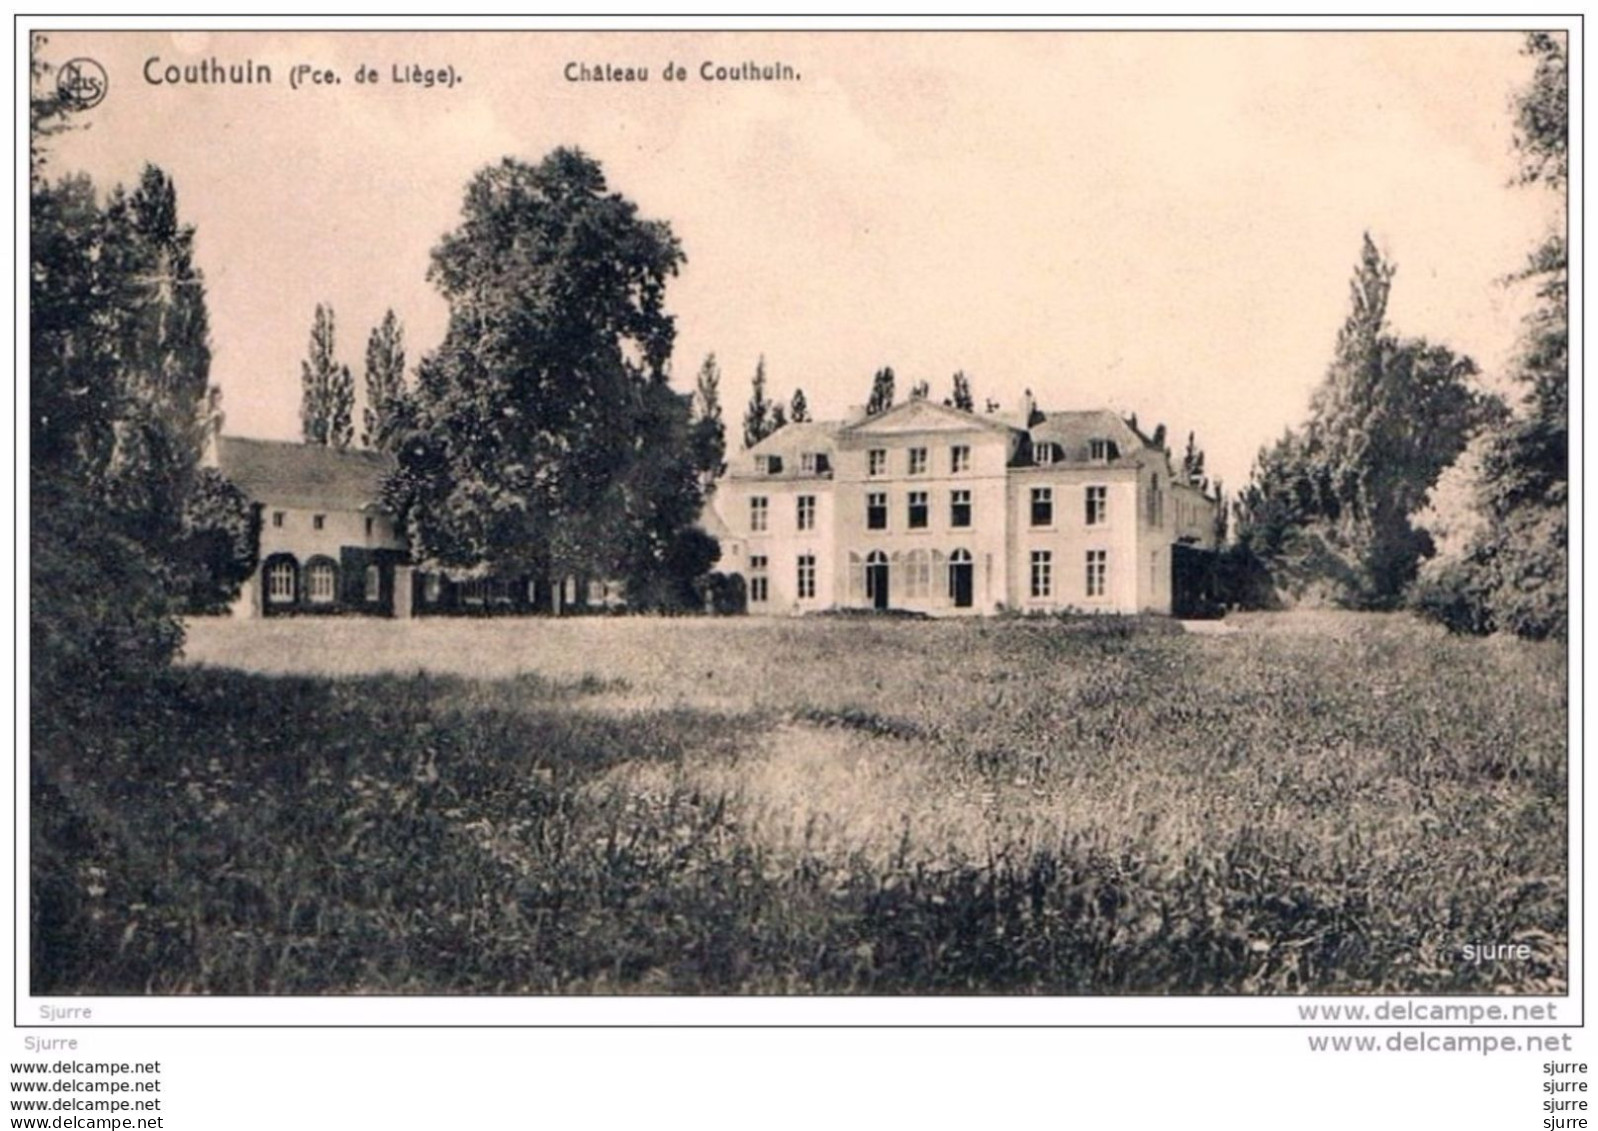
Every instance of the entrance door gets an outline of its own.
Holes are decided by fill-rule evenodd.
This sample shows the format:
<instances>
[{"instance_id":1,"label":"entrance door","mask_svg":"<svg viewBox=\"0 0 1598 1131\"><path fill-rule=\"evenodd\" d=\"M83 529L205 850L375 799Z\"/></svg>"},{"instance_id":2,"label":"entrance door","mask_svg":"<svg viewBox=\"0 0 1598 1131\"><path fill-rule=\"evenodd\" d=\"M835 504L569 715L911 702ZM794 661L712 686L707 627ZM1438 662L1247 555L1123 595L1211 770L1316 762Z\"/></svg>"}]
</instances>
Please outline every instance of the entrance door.
<instances>
[{"instance_id":1,"label":"entrance door","mask_svg":"<svg viewBox=\"0 0 1598 1131\"><path fill-rule=\"evenodd\" d=\"M949 583L950 595L955 608L970 608L973 604L973 565L969 551L957 550L951 555L949 567Z\"/></svg>"},{"instance_id":2,"label":"entrance door","mask_svg":"<svg viewBox=\"0 0 1598 1131\"><path fill-rule=\"evenodd\" d=\"M878 551L868 555L866 567L866 591L873 608L879 610L886 610L889 606L889 566L887 557L883 552Z\"/></svg>"}]
</instances>

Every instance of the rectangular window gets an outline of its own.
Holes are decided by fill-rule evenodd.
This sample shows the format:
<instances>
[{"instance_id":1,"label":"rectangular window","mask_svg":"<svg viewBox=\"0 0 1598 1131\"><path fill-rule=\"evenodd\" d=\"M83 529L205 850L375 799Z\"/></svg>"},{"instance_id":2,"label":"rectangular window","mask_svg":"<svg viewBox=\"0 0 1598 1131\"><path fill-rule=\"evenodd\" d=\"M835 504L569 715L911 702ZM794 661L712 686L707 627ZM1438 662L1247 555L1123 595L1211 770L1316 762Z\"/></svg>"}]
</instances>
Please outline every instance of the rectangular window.
<instances>
[{"instance_id":1,"label":"rectangular window","mask_svg":"<svg viewBox=\"0 0 1598 1131\"><path fill-rule=\"evenodd\" d=\"M316 530L320 530L324 529L325 523L325 515L318 514L313 516L313 528Z\"/></svg>"},{"instance_id":2,"label":"rectangular window","mask_svg":"<svg viewBox=\"0 0 1598 1131\"><path fill-rule=\"evenodd\" d=\"M924 475L927 470L927 448L910 448L908 452L908 474L913 475Z\"/></svg>"},{"instance_id":3,"label":"rectangular window","mask_svg":"<svg viewBox=\"0 0 1598 1131\"><path fill-rule=\"evenodd\" d=\"M1036 550L1031 552L1030 594L1033 599L1049 598L1052 594L1052 551Z\"/></svg>"},{"instance_id":4,"label":"rectangular window","mask_svg":"<svg viewBox=\"0 0 1598 1131\"><path fill-rule=\"evenodd\" d=\"M763 555L751 555L749 561L752 575L749 586L749 600L753 603L763 603L769 600L769 583L765 572L768 566L768 558Z\"/></svg>"},{"instance_id":5,"label":"rectangular window","mask_svg":"<svg viewBox=\"0 0 1598 1131\"><path fill-rule=\"evenodd\" d=\"M274 528L283 528L285 520L285 512L281 511L274 511L272 517L272 524Z\"/></svg>"},{"instance_id":6,"label":"rectangular window","mask_svg":"<svg viewBox=\"0 0 1598 1131\"><path fill-rule=\"evenodd\" d=\"M1034 444L1034 463L1039 466L1051 466L1055 460L1055 445L1048 442Z\"/></svg>"},{"instance_id":7,"label":"rectangular window","mask_svg":"<svg viewBox=\"0 0 1598 1131\"><path fill-rule=\"evenodd\" d=\"M911 491L908 496L908 507L907 526L912 529L922 529L928 527L928 493L924 491Z\"/></svg>"},{"instance_id":8,"label":"rectangular window","mask_svg":"<svg viewBox=\"0 0 1598 1131\"><path fill-rule=\"evenodd\" d=\"M883 449L870 449L868 453L868 474L875 477L885 475L887 467L887 451Z\"/></svg>"},{"instance_id":9,"label":"rectangular window","mask_svg":"<svg viewBox=\"0 0 1598 1131\"><path fill-rule=\"evenodd\" d=\"M969 471L971 454L969 446L963 445L956 445L951 447L951 472L957 474Z\"/></svg>"},{"instance_id":10,"label":"rectangular window","mask_svg":"<svg viewBox=\"0 0 1598 1131\"><path fill-rule=\"evenodd\" d=\"M1157 527L1163 525L1163 497L1158 476L1152 476L1148 484L1146 514L1149 525Z\"/></svg>"},{"instance_id":11,"label":"rectangular window","mask_svg":"<svg viewBox=\"0 0 1598 1131\"><path fill-rule=\"evenodd\" d=\"M1105 597L1107 581L1107 550L1089 550L1086 554L1086 581L1085 590L1087 598Z\"/></svg>"},{"instance_id":12,"label":"rectangular window","mask_svg":"<svg viewBox=\"0 0 1598 1131\"><path fill-rule=\"evenodd\" d=\"M816 497L811 495L802 495L797 497L797 514L796 519L797 529L802 531L815 529L816 515Z\"/></svg>"},{"instance_id":13,"label":"rectangular window","mask_svg":"<svg viewBox=\"0 0 1598 1131\"><path fill-rule=\"evenodd\" d=\"M750 497L750 532L764 532L767 528L768 500L764 497Z\"/></svg>"},{"instance_id":14,"label":"rectangular window","mask_svg":"<svg viewBox=\"0 0 1598 1131\"><path fill-rule=\"evenodd\" d=\"M972 523L971 490L953 490L950 496L950 527L955 528L963 528L970 527Z\"/></svg>"},{"instance_id":15,"label":"rectangular window","mask_svg":"<svg viewBox=\"0 0 1598 1131\"><path fill-rule=\"evenodd\" d=\"M816 469L816 454L812 452L805 452L800 455L801 465L801 471L807 473L814 473Z\"/></svg>"},{"instance_id":16,"label":"rectangular window","mask_svg":"<svg viewBox=\"0 0 1598 1131\"><path fill-rule=\"evenodd\" d=\"M782 456L777 455L761 455L756 457L756 470L763 474L772 475L782 474L783 466Z\"/></svg>"},{"instance_id":17,"label":"rectangular window","mask_svg":"<svg viewBox=\"0 0 1598 1131\"><path fill-rule=\"evenodd\" d=\"M871 530L886 530L888 525L888 497L886 493L873 492L867 494L867 528Z\"/></svg>"},{"instance_id":18,"label":"rectangular window","mask_svg":"<svg viewBox=\"0 0 1598 1131\"><path fill-rule=\"evenodd\" d=\"M1036 487L1031 489L1031 502L1030 515L1031 525L1036 527L1053 525L1053 508L1052 487Z\"/></svg>"},{"instance_id":19,"label":"rectangular window","mask_svg":"<svg viewBox=\"0 0 1598 1131\"><path fill-rule=\"evenodd\" d=\"M797 558L797 596L801 599L814 599L816 592L816 560L814 554L803 554Z\"/></svg>"},{"instance_id":20,"label":"rectangular window","mask_svg":"<svg viewBox=\"0 0 1598 1131\"><path fill-rule=\"evenodd\" d=\"M375 521L373 517L369 516L365 518L365 533L369 539L373 534L375 525Z\"/></svg>"},{"instance_id":21,"label":"rectangular window","mask_svg":"<svg viewBox=\"0 0 1598 1131\"><path fill-rule=\"evenodd\" d=\"M1106 462L1118 457L1118 449L1112 440L1100 438L1090 440L1090 459L1099 462Z\"/></svg>"},{"instance_id":22,"label":"rectangular window","mask_svg":"<svg viewBox=\"0 0 1598 1131\"><path fill-rule=\"evenodd\" d=\"M1085 523L1090 526L1101 525L1107 521L1107 487L1100 485L1091 485L1086 487L1085 494Z\"/></svg>"}]
</instances>

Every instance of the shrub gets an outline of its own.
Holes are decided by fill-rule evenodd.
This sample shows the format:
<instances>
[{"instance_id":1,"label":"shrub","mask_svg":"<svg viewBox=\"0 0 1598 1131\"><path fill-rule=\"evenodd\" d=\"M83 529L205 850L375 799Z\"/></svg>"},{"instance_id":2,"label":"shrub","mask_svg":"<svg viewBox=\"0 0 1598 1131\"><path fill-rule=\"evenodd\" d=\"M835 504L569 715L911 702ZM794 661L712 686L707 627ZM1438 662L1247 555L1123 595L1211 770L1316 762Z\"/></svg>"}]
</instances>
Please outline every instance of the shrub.
<instances>
[{"instance_id":1,"label":"shrub","mask_svg":"<svg viewBox=\"0 0 1598 1131\"><path fill-rule=\"evenodd\" d=\"M30 622L32 700L35 712L58 709L63 698L84 702L166 665L183 642L163 568L141 546L115 530L100 504L75 484L43 475L36 480L32 495Z\"/></svg>"}]
</instances>

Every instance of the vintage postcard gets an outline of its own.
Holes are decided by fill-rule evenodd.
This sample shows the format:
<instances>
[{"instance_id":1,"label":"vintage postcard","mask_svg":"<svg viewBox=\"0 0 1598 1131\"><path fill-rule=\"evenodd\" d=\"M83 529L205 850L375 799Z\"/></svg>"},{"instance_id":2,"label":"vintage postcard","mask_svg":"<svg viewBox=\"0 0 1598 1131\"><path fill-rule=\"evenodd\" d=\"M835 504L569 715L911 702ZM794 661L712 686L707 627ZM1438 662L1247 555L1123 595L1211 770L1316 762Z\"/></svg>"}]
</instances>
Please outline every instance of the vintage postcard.
<instances>
[{"instance_id":1,"label":"vintage postcard","mask_svg":"<svg viewBox=\"0 0 1598 1131\"><path fill-rule=\"evenodd\" d=\"M1353 997L1454 1000L1501 1024L1573 1023L1569 639L1568 34L1557 28L739 30L243 30L34 28L28 89L28 713L24 1002L56 1021L255 1019L302 1023L717 1021L1342 1024Z\"/></svg>"}]
</instances>

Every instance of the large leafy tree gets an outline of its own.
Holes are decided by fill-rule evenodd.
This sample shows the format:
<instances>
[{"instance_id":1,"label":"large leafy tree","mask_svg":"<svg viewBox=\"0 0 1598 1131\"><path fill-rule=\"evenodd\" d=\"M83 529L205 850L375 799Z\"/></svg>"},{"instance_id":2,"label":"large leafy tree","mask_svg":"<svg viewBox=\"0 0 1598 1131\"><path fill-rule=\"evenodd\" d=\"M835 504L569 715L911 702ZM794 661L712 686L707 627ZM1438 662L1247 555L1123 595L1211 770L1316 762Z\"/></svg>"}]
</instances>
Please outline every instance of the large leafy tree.
<instances>
[{"instance_id":1,"label":"large leafy tree","mask_svg":"<svg viewBox=\"0 0 1598 1131\"><path fill-rule=\"evenodd\" d=\"M1417 608L1456 629L1478 632L1506 631L1533 638L1564 635L1568 625L1568 255L1562 232L1548 234L1512 281L1535 288L1535 306L1524 323L1511 375L1522 393L1512 413L1484 435L1449 472L1431 501L1431 513L1448 532L1437 554L1423 569L1413 599ZM1516 101L1516 144L1521 156L1520 183L1549 189L1563 202L1568 189L1568 63L1563 35L1531 32L1524 49L1535 62L1532 80Z\"/></svg>"},{"instance_id":2,"label":"large leafy tree","mask_svg":"<svg viewBox=\"0 0 1598 1131\"><path fill-rule=\"evenodd\" d=\"M403 431L405 415L405 377L406 361L403 327L391 308L369 335L365 355L365 400L361 443L365 447L382 451L392 451Z\"/></svg>"},{"instance_id":3,"label":"large leafy tree","mask_svg":"<svg viewBox=\"0 0 1598 1131\"><path fill-rule=\"evenodd\" d=\"M194 230L180 221L174 184L162 170L147 166L133 189L114 188L102 201L86 176L48 177L48 138L71 125L71 109L49 93L48 67L35 55L30 103L30 397L32 542L31 609L34 690L92 692L107 680L134 677L169 658L182 636L173 615L181 608L223 600L254 562L239 542L196 558L195 543L209 542L215 527L246 527L253 514L244 503L198 506L203 446L220 424L219 395L209 380L210 354L203 279L193 260Z\"/></svg>"},{"instance_id":4,"label":"large leafy tree","mask_svg":"<svg viewBox=\"0 0 1598 1131\"><path fill-rule=\"evenodd\" d=\"M349 368L337 361L335 316L331 306L318 303L315 309L307 356L301 363L302 387L301 414L303 441L308 444L347 448L353 438L354 383Z\"/></svg>"},{"instance_id":5,"label":"large leafy tree","mask_svg":"<svg viewBox=\"0 0 1598 1131\"><path fill-rule=\"evenodd\" d=\"M1400 601L1431 541L1411 520L1442 471L1457 458L1472 436L1502 413L1502 404L1474 389L1475 364L1443 346L1390 333L1385 313L1394 271L1367 234L1350 288L1351 310L1337 337L1333 360L1312 401L1309 422L1259 454L1252 481L1240 499L1238 536L1244 551L1255 556L1269 572L1278 593L1361 607L1391 607Z\"/></svg>"},{"instance_id":6,"label":"large leafy tree","mask_svg":"<svg viewBox=\"0 0 1598 1131\"><path fill-rule=\"evenodd\" d=\"M461 224L436 247L429 275L450 305L445 341L420 366L414 399L415 425L399 449L400 471L389 487L416 555L425 562L461 571L558 576L578 571L634 578L681 563L674 555L701 501L688 404L666 385L676 326L665 308L665 287L685 257L666 223L642 218L634 203L609 190L599 163L576 149L557 149L535 165L508 158L476 175L467 188Z\"/></svg>"}]
</instances>

